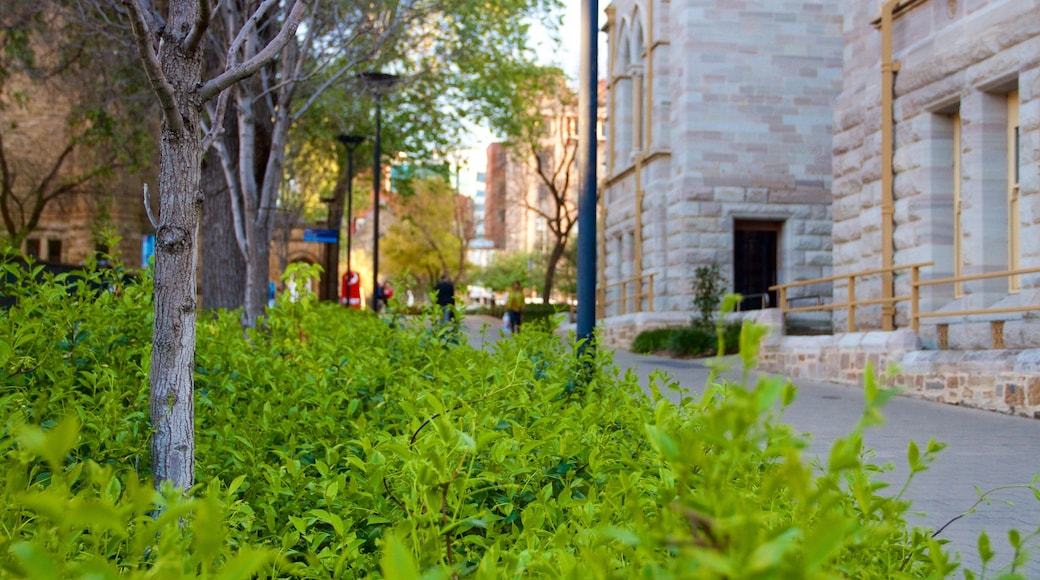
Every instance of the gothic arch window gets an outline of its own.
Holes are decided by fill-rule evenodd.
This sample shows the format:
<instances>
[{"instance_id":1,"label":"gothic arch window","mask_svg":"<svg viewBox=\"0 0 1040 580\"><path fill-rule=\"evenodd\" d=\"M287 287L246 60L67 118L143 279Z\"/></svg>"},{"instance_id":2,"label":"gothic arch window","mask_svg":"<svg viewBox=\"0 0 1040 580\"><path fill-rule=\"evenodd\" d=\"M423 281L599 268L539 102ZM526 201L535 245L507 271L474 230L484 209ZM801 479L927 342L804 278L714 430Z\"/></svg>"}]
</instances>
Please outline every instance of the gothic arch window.
<instances>
[{"instance_id":1,"label":"gothic arch window","mask_svg":"<svg viewBox=\"0 0 1040 580\"><path fill-rule=\"evenodd\" d=\"M633 146L632 118L633 106L633 95L632 78L628 72L632 61L631 42L627 18L620 23L617 45L618 57L614 64L615 70L613 70L615 94L613 115L615 120L613 126L616 133L613 143L613 156L614 166L622 168L628 164Z\"/></svg>"},{"instance_id":2,"label":"gothic arch window","mask_svg":"<svg viewBox=\"0 0 1040 580\"><path fill-rule=\"evenodd\" d=\"M646 114L645 83L644 79L646 51L643 21L638 6L634 9L631 24L631 57L628 71L632 85L632 147L633 151L642 151L646 146Z\"/></svg>"}]
</instances>

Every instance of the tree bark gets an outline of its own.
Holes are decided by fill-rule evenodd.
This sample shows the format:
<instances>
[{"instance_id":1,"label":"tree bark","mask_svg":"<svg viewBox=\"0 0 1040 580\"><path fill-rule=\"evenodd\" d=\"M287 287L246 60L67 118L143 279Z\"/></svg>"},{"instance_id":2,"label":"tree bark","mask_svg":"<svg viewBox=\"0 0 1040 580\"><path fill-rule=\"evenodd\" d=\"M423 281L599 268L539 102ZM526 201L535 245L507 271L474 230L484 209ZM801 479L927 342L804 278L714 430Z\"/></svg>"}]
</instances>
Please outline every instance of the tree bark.
<instances>
[{"instance_id":1,"label":"tree bark","mask_svg":"<svg viewBox=\"0 0 1040 580\"><path fill-rule=\"evenodd\" d=\"M150 376L151 389L150 414L153 431L151 447L155 484L168 481L178 488L187 490L194 484L194 362L196 332L197 236L203 198L200 190L201 172L201 140L199 88L202 62L197 51L185 53L172 31L189 29L197 19L198 3L174 3L180 10L172 8L161 46L162 71L171 88L182 124L172 128L169 117L163 122L160 144L160 211L156 240L153 340Z\"/></svg>"},{"instance_id":2,"label":"tree bark","mask_svg":"<svg viewBox=\"0 0 1040 580\"><path fill-rule=\"evenodd\" d=\"M551 293L553 286L556 268L560 259L563 255L566 248L566 237L561 244L559 238L555 243L546 263L546 268L542 296L544 303L549 304Z\"/></svg>"},{"instance_id":3,"label":"tree bark","mask_svg":"<svg viewBox=\"0 0 1040 580\"><path fill-rule=\"evenodd\" d=\"M223 309L234 310L243 306L246 276L246 263L239 249L234 230L232 209L229 190L221 168L218 154L212 148L206 156L202 172L202 188L205 198L202 217L201 246L201 286L202 308L209 310ZM237 145L237 141L229 140L228 146Z\"/></svg>"},{"instance_id":4,"label":"tree bark","mask_svg":"<svg viewBox=\"0 0 1040 580\"><path fill-rule=\"evenodd\" d=\"M253 243L248 246L249 257L246 261L246 273L244 295L244 304L242 316L242 323L244 328L256 328L260 318L264 313L268 302L270 269L270 242L266 243ZM250 235L257 240L271 240L270 226L252 226Z\"/></svg>"}]
</instances>

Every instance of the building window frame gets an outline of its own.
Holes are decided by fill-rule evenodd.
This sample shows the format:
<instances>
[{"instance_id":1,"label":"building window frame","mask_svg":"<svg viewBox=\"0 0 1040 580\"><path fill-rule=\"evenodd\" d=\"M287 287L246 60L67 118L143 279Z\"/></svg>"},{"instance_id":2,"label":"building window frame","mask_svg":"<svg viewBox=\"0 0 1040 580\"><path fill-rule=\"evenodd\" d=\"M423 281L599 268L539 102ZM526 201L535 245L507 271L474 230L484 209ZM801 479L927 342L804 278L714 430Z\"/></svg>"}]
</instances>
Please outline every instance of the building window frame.
<instances>
[{"instance_id":1,"label":"building window frame","mask_svg":"<svg viewBox=\"0 0 1040 580\"><path fill-rule=\"evenodd\" d=\"M963 274L963 260L962 187L961 179L962 163L962 121L960 111L951 114L953 129L953 176L953 207L954 211L953 222L953 276L959 279ZM954 284L954 296L957 300L963 297L963 283L957 280Z\"/></svg>"},{"instance_id":2,"label":"building window frame","mask_svg":"<svg viewBox=\"0 0 1040 580\"><path fill-rule=\"evenodd\" d=\"M1007 193L1008 213L1008 269L1013 271L1021 268L1020 221L1020 214L1019 157L1020 153L1019 92L1016 88L1007 94L1007 175L1008 189ZM1021 289L1021 276L1013 275L1008 278L1009 293L1018 293Z\"/></svg>"}]
</instances>

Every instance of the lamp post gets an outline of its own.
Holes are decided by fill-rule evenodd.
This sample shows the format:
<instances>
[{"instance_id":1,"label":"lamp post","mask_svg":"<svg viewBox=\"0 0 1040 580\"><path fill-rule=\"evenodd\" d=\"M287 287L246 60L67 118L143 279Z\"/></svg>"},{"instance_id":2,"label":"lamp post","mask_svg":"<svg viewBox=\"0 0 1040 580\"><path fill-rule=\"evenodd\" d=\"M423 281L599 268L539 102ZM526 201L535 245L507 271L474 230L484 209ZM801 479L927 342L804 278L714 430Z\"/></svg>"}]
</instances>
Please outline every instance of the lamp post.
<instances>
[{"instance_id":1,"label":"lamp post","mask_svg":"<svg viewBox=\"0 0 1040 580\"><path fill-rule=\"evenodd\" d=\"M373 308L378 310L379 282L379 221L380 209L379 205L381 174L380 160L381 154L381 98L399 82L400 78L392 74L377 72L365 72L356 76L363 83L365 87L375 98L376 112L373 183L374 202L373 213L373 293Z\"/></svg>"},{"instance_id":2,"label":"lamp post","mask_svg":"<svg viewBox=\"0 0 1040 580\"><path fill-rule=\"evenodd\" d=\"M352 262L351 258L353 221L352 212L352 191L353 169L353 158L354 152L358 145L363 142L364 137L355 135L346 135L342 134L337 136L337 140L346 147L348 154L347 187L346 191L347 207L347 271L348 277L352 269ZM338 258L338 241L335 252ZM338 275L332 278L338 282ZM342 208L342 202L339 207Z\"/></svg>"},{"instance_id":3,"label":"lamp post","mask_svg":"<svg viewBox=\"0 0 1040 580\"><path fill-rule=\"evenodd\" d=\"M591 343L594 337L596 288L596 182L597 62L598 0L581 0L581 60L579 76L579 141L578 164L580 180L580 193L578 206L577 288L578 302L576 326L576 334L583 347Z\"/></svg>"}]
</instances>

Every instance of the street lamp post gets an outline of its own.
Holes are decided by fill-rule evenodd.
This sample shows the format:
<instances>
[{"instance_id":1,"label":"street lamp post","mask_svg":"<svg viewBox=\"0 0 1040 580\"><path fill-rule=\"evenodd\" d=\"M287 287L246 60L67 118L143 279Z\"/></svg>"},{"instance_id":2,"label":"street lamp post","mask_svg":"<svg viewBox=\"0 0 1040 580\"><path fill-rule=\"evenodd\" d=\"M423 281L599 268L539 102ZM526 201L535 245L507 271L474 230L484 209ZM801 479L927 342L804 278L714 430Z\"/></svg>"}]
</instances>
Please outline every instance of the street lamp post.
<instances>
[{"instance_id":1,"label":"street lamp post","mask_svg":"<svg viewBox=\"0 0 1040 580\"><path fill-rule=\"evenodd\" d=\"M347 187L346 191L347 207L347 246L346 250L347 254L347 275L349 276L352 271L352 262L351 258L353 221L352 212L352 191L353 169L353 158L354 152L358 145L363 142L364 137L355 135L346 135L342 134L337 136L337 140L346 147L348 154ZM338 242L336 253L338 258ZM338 281L337 276L333 279Z\"/></svg>"},{"instance_id":2,"label":"street lamp post","mask_svg":"<svg viewBox=\"0 0 1040 580\"><path fill-rule=\"evenodd\" d=\"M378 310L379 282L379 223L380 209L379 205L381 174L381 98L401 80L398 76L386 73L374 72L366 72L358 75L359 80L364 84L366 88L375 98L376 112L373 185L374 198L373 221L373 308Z\"/></svg>"},{"instance_id":3,"label":"street lamp post","mask_svg":"<svg viewBox=\"0 0 1040 580\"><path fill-rule=\"evenodd\" d=\"M581 0L581 59L579 77L579 143L578 162L580 181L580 191L578 207L577 288L578 301L576 327L577 339L584 341L583 346L591 343L594 338L596 289L596 216L597 194L596 188L597 104L597 64L598 0Z\"/></svg>"}]
</instances>

